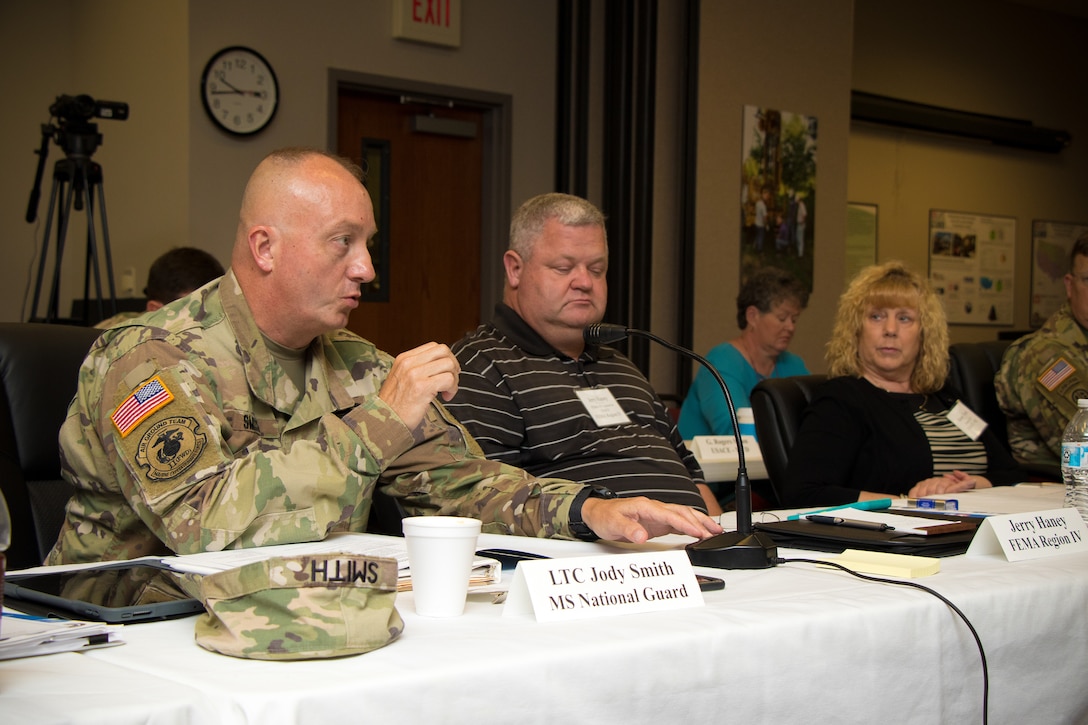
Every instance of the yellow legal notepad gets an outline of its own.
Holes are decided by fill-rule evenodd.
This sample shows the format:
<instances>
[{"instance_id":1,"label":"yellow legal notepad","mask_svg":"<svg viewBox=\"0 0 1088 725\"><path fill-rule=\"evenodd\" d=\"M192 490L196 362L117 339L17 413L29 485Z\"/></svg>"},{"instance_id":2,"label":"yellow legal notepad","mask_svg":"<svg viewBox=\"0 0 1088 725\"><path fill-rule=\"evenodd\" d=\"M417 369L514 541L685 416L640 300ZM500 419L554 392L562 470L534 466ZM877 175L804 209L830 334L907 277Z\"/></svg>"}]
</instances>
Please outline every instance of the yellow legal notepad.
<instances>
[{"instance_id":1,"label":"yellow legal notepad","mask_svg":"<svg viewBox=\"0 0 1088 725\"><path fill-rule=\"evenodd\" d=\"M908 578L914 578L932 575L940 571L940 561L936 558L872 551L847 549L832 561L855 571L872 574Z\"/></svg>"}]
</instances>

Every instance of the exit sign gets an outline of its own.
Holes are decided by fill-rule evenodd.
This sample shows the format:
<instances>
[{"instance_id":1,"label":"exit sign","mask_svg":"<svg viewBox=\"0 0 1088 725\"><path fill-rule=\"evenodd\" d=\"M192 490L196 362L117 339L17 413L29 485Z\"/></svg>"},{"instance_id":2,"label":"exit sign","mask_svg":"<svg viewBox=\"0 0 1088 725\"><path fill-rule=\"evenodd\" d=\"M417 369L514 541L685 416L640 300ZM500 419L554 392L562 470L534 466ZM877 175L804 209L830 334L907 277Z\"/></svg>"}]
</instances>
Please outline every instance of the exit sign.
<instances>
[{"instance_id":1,"label":"exit sign","mask_svg":"<svg viewBox=\"0 0 1088 725\"><path fill-rule=\"evenodd\" d=\"M461 42L461 0L394 0L393 37L451 47L459 47Z\"/></svg>"}]
</instances>

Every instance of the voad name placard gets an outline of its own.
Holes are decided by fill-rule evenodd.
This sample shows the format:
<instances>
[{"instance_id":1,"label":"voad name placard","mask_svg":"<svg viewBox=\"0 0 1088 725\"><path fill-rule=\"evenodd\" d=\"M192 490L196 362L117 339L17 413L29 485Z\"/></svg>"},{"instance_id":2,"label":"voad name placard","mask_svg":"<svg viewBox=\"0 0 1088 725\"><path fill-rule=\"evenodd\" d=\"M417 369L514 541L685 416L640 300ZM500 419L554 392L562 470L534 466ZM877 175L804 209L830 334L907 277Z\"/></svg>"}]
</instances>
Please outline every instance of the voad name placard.
<instances>
[{"instance_id":1,"label":"voad name placard","mask_svg":"<svg viewBox=\"0 0 1088 725\"><path fill-rule=\"evenodd\" d=\"M703 606L704 600L686 552L677 550L599 556L533 560L519 562L504 607L503 616L515 614L534 614L538 621L550 621L596 617Z\"/></svg>"},{"instance_id":2,"label":"voad name placard","mask_svg":"<svg viewBox=\"0 0 1088 725\"><path fill-rule=\"evenodd\" d=\"M1019 561L1078 552L1088 551L1088 527L1075 508L1063 508L1047 511L989 516L982 523L968 548L967 555L982 555L1003 553L1008 561Z\"/></svg>"},{"instance_id":3,"label":"voad name placard","mask_svg":"<svg viewBox=\"0 0 1088 725\"><path fill-rule=\"evenodd\" d=\"M700 461L738 461L738 452L734 436L694 436L693 441L694 452ZM746 460L753 457L761 457L761 451L755 438L751 436L741 435Z\"/></svg>"}]
</instances>

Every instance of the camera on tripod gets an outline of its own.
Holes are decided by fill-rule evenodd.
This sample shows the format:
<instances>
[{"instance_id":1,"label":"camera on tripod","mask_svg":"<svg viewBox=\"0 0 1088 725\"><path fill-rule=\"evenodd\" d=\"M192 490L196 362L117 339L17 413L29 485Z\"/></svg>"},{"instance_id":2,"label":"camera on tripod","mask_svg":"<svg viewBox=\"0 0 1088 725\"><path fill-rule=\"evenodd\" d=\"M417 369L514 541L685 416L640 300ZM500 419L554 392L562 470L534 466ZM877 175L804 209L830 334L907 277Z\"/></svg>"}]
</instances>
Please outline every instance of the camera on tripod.
<instances>
[{"instance_id":1,"label":"camera on tripod","mask_svg":"<svg viewBox=\"0 0 1088 725\"><path fill-rule=\"evenodd\" d=\"M88 122L93 118L101 118L119 120L127 120L129 113L128 103L112 101L99 101L86 94L79 95L59 95L49 108L50 116L56 119L56 125L49 123L42 125L43 145L47 138L52 138L69 156L82 157L90 157L102 142L103 138L98 131L97 124ZM29 215L26 220L32 221Z\"/></svg>"},{"instance_id":2,"label":"camera on tripod","mask_svg":"<svg viewBox=\"0 0 1088 725\"><path fill-rule=\"evenodd\" d=\"M59 320L59 293L61 264L71 212L86 210L87 226L87 248L83 297L89 299L92 271L99 305L99 319L116 313L116 298L106 215L102 168L90 158L104 139L91 119L127 120L129 113L128 103L96 100L88 94L58 95L49 110L52 122L41 124L41 144L37 152L39 160L25 220L30 224L36 221L42 176L51 139L64 150L66 157L55 164L52 187L30 317L31 321L55 322ZM47 309L44 319L36 317L49 250L48 246L54 215L58 220L52 288L47 298ZM108 298L113 312L105 312L98 258L99 254L98 236L95 229L96 192L108 286Z\"/></svg>"},{"instance_id":3,"label":"camera on tripod","mask_svg":"<svg viewBox=\"0 0 1088 725\"><path fill-rule=\"evenodd\" d=\"M128 120L129 108L127 103L121 102L96 100L88 95L82 94L77 96L59 95L49 109L50 115L56 118L63 126L66 122L77 123L85 122L93 117L120 120Z\"/></svg>"}]
</instances>

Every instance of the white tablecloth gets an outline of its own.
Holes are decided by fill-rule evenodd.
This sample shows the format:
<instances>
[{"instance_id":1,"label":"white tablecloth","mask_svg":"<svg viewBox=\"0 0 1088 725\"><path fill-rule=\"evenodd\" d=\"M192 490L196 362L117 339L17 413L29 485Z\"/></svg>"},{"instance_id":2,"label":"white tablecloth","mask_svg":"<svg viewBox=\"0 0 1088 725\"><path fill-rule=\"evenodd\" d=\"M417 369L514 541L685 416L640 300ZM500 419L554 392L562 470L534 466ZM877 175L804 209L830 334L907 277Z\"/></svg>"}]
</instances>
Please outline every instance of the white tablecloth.
<instances>
[{"instance_id":1,"label":"white tablecloth","mask_svg":"<svg viewBox=\"0 0 1088 725\"><path fill-rule=\"evenodd\" d=\"M927 593L910 588L862 581L847 574L807 564L787 563L766 571L707 571L726 580L726 590L705 593L705 608L545 624L526 617L505 617L488 596L473 595L464 616L443 621L416 617L410 593L397 597L407 628L399 640L378 651L338 660L287 663L240 660L206 652L193 644L193 619L125 627L126 646L72 655L47 656L0 667L0 714L14 701L25 712L27 694L40 676L52 692L85 686L83 672L109 672L116 689L103 686L101 697L125 698L134 708L151 707L140 683L176 682L173 701L164 703L163 722L238 723L507 723L835 722L956 723L981 722L982 678L978 651L966 627L945 605ZM940 574L919 580L954 601L978 629L990 665L990 723L1074 723L1088 720L1088 553L1011 564L1000 557L942 558ZM484 535L480 546L529 549L557 556L594 554L614 550L605 545ZM104 722L68 699L49 701L49 721ZM780 550L786 558L823 555ZM677 536L655 545L683 545ZM13 692L8 684L14 675L22 685ZM131 671L131 680L111 673Z\"/></svg>"},{"instance_id":2,"label":"white tablecloth","mask_svg":"<svg viewBox=\"0 0 1088 725\"><path fill-rule=\"evenodd\" d=\"M16 660L0 661L0 723L7 725L23 724L76 723L83 725L182 725L220 722L230 706L228 702L212 702L208 695L168 677L159 677L142 672L138 664L131 661L115 664L90 658L85 654L63 653ZM187 619L188 629L192 628L192 619Z\"/></svg>"}]
</instances>

